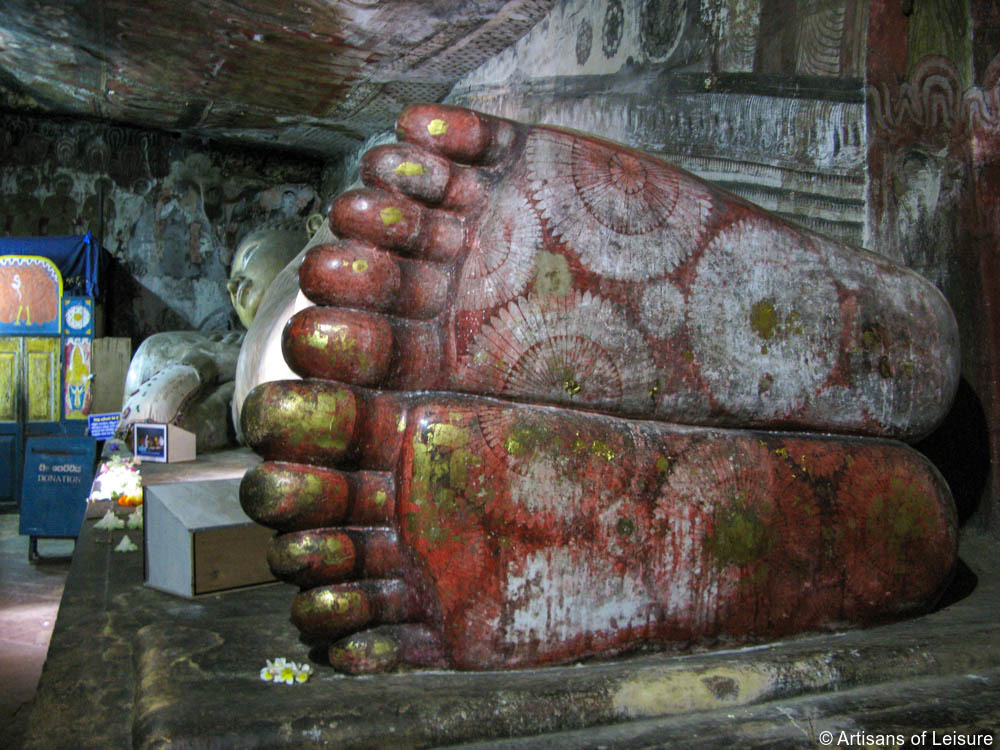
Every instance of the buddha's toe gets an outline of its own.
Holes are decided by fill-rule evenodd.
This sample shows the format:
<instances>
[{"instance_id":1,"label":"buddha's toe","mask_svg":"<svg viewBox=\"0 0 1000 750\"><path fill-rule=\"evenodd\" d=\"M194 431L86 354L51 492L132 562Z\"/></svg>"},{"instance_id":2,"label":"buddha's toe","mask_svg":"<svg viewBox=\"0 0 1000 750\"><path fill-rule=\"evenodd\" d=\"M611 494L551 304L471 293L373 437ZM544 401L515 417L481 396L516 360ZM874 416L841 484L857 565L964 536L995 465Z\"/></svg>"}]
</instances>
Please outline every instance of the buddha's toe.
<instances>
[{"instance_id":1,"label":"buddha's toe","mask_svg":"<svg viewBox=\"0 0 1000 750\"><path fill-rule=\"evenodd\" d=\"M509 121L458 107L433 105L414 105L406 108L397 119L396 129L398 137L404 141L421 146L456 162L465 164L491 165L502 161L513 145L518 135L515 125Z\"/></svg>"},{"instance_id":2,"label":"buddha's toe","mask_svg":"<svg viewBox=\"0 0 1000 750\"><path fill-rule=\"evenodd\" d=\"M305 635L332 639L339 638L372 625L405 623L417 619L418 613L412 594L404 582L398 579L367 580L316 587L299 593L292 602L292 623Z\"/></svg>"},{"instance_id":3,"label":"buddha's toe","mask_svg":"<svg viewBox=\"0 0 1000 750\"><path fill-rule=\"evenodd\" d=\"M322 528L313 530L293 532L277 536L270 541L267 552L268 563L273 573L280 579L304 588L355 579L379 579L402 575L403 562L396 533L390 529L376 528Z\"/></svg>"},{"instance_id":4,"label":"buddha's toe","mask_svg":"<svg viewBox=\"0 0 1000 750\"><path fill-rule=\"evenodd\" d=\"M369 387L384 387L396 390L414 390L435 386L440 375L443 356L443 344L439 327L431 323L375 313L369 313L341 308L316 306L299 311L288 321L282 339L283 354L291 369L303 377L320 378Z\"/></svg>"},{"instance_id":5,"label":"buddha's toe","mask_svg":"<svg viewBox=\"0 0 1000 750\"><path fill-rule=\"evenodd\" d=\"M357 632L331 645L328 652L331 665L340 671L352 674L362 674L389 671L401 666L422 667L434 667L445 666L445 662L441 640L437 632L427 626L416 624L381 626Z\"/></svg>"},{"instance_id":6,"label":"buddha's toe","mask_svg":"<svg viewBox=\"0 0 1000 750\"><path fill-rule=\"evenodd\" d=\"M463 253L466 243L464 216L453 212L427 207L398 193L364 188L344 193L335 200L330 211L330 226L339 237L366 241L384 249L392 250L411 257L418 257L437 262L452 262Z\"/></svg>"},{"instance_id":7,"label":"buddha's toe","mask_svg":"<svg viewBox=\"0 0 1000 750\"><path fill-rule=\"evenodd\" d=\"M388 313L411 319L428 319L438 314L445 308L449 279L448 269L435 264L402 257L362 241L348 239L332 245L317 245L307 253L299 270L300 286L304 295L318 305L336 306Z\"/></svg>"},{"instance_id":8,"label":"buddha's toe","mask_svg":"<svg viewBox=\"0 0 1000 750\"><path fill-rule=\"evenodd\" d=\"M299 531L341 525L385 526L393 520L395 504L395 482L391 473L374 471L345 472L310 465L276 461L265 461L246 472L240 486L240 502L247 515L257 522L281 532Z\"/></svg>"}]
</instances>

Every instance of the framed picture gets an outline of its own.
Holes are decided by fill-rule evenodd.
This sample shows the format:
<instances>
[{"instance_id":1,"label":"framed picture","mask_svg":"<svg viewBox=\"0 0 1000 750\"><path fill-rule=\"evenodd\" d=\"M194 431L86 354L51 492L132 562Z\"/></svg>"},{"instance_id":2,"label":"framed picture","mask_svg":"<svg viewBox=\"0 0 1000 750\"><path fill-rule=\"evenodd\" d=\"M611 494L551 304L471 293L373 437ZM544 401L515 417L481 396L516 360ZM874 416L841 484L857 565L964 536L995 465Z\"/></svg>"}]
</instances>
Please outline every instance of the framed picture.
<instances>
[{"instance_id":1,"label":"framed picture","mask_svg":"<svg viewBox=\"0 0 1000 750\"><path fill-rule=\"evenodd\" d=\"M133 454L143 461L166 463L168 454L167 424L139 424L133 426Z\"/></svg>"}]
</instances>

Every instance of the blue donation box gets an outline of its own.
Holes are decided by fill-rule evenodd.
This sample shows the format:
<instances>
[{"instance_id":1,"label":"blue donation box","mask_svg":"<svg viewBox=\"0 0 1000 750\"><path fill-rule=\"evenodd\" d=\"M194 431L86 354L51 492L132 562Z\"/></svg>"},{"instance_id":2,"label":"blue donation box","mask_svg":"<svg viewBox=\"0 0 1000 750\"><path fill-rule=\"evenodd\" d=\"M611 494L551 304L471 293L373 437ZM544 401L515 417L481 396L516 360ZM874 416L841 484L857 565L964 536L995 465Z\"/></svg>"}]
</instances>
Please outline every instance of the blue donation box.
<instances>
[{"instance_id":1,"label":"blue donation box","mask_svg":"<svg viewBox=\"0 0 1000 750\"><path fill-rule=\"evenodd\" d=\"M35 537L76 537L80 530L93 480L96 448L96 441L90 437L46 436L28 438L26 442L20 520L20 534Z\"/></svg>"}]
</instances>

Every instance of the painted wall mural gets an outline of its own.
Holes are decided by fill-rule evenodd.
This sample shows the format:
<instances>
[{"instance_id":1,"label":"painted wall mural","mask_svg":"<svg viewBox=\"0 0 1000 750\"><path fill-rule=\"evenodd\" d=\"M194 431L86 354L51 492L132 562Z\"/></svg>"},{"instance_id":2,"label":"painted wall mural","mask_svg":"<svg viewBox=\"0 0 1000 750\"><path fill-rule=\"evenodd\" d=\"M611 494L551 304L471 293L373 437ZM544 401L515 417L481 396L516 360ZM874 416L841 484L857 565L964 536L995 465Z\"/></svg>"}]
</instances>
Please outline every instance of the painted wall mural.
<instances>
[{"instance_id":1,"label":"painted wall mural","mask_svg":"<svg viewBox=\"0 0 1000 750\"><path fill-rule=\"evenodd\" d=\"M226 285L235 247L245 234L266 224L304 219L321 207L323 166L312 160L270 155L211 144L193 143L171 135L119 126L8 115L0 117L0 236L57 236L92 232L113 257L111 286L118 293L108 301L108 333L132 337L135 344L153 332L174 329L223 330L240 325L231 311Z\"/></svg>"},{"instance_id":2,"label":"painted wall mural","mask_svg":"<svg viewBox=\"0 0 1000 750\"><path fill-rule=\"evenodd\" d=\"M654 153L789 219L849 243L862 244L865 231L865 134L863 74L865 4L851 0L651 0L621 4L604 0L568 0L560 4L522 40L458 82L448 101L512 119L553 124L590 132Z\"/></svg>"},{"instance_id":3,"label":"painted wall mural","mask_svg":"<svg viewBox=\"0 0 1000 750\"><path fill-rule=\"evenodd\" d=\"M963 205L972 184L973 151L1000 138L1000 57L991 65L991 75L982 86L963 87L960 69L949 59L931 55L912 67L910 77L900 82L874 81L869 87L869 117L872 128L869 161L872 178L868 208L872 245L934 280L941 286L946 287L955 249L962 243Z\"/></svg>"},{"instance_id":4,"label":"painted wall mural","mask_svg":"<svg viewBox=\"0 0 1000 750\"><path fill-rule=\"evenodd\" d=\"M1000 293L1000 220L996 207L1000 194L1000 113L1000 8L986 0L925 0L909 3L872 0L870 10L869 52L866 69L868 112L868 242L885 254L918 270L944 290L957 314L963 346L963 375L971 385L969 392L989 424L993 487L984 487L992 501L981 504L975 517L978 522L996 527L1000 522L1000 481L996 467L1000 466L1000 391L995 343L1000 340L1000 314L995 301ZM977 445L964 445L964 453L977 452Z\"/></svg>"}]
</instances>

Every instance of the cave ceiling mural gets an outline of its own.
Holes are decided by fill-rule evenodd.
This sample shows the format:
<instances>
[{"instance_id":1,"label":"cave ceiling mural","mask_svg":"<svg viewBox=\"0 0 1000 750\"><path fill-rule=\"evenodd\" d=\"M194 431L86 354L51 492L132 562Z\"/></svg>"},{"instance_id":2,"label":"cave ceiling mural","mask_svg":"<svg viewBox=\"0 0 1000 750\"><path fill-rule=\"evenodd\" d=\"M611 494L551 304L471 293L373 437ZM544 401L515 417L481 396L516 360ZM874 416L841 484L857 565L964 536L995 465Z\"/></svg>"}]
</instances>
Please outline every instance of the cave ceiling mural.
<instances>
[{"instance_id":1,"label":"cave ceiling mural","mask_svg":"<svg viewBox=\"0 0 1000 750\"><path fill-rule=\"evenodd\" d=\"M65 1L5 0L0 22L0 105L7 109L92 117L249 144L280 147L331 159L356 149L368 136L391 127L396 115L408 102L441 100L457 79L520 38L551 9L556 0L482 0L474 3L439 0L258 0L176 2L169 0L74 0Z\"/></svg>"}]
</instances>

